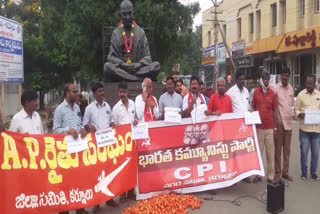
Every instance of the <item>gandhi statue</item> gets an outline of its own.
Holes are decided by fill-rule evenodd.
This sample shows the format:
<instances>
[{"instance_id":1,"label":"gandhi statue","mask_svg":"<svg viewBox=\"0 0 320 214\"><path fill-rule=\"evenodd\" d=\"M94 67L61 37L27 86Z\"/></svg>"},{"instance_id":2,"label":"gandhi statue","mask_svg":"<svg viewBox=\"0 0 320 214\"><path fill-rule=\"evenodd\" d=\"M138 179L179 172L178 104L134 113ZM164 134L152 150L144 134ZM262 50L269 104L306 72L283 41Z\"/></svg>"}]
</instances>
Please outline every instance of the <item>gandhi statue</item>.
<instances>
[{"instance_id":1,"label":"gandhi statue","mask_svg":"<svg viewBox=\"0 0 320 214\"><path fill-rule=\"evenodd\" d=\"M112 82L124 80L127 81L139 81L147 77L155 80L160 70L160 64L157 62L152 62L148 42L144 30L135 23L133 5L129 0L123 0L120 5L120 13L121 23L112 33L110 49L107 61L104 65L104 82Z\"/></svg>"}]
</instances>

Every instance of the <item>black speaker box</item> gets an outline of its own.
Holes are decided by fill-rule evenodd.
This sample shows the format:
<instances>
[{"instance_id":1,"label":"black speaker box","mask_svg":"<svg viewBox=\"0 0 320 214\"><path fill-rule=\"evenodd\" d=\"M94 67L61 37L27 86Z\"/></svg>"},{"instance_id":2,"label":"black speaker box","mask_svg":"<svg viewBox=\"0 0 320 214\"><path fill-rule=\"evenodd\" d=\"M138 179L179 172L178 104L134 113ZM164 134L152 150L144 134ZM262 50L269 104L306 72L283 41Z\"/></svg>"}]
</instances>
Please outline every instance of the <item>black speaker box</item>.
<instances>
[{"instance_id":1,"label":"black speaker box","mask_svg":"<svg viewBox=\"0 0 320 214\"><path fill-rule=\"evenodd\" d=\"M268 183L267 186L267 212L274 214L279 213L284 210L284 205L285 187L284 182L281 180L278 181L274 183Z\"/></svg>"}]
</instances>

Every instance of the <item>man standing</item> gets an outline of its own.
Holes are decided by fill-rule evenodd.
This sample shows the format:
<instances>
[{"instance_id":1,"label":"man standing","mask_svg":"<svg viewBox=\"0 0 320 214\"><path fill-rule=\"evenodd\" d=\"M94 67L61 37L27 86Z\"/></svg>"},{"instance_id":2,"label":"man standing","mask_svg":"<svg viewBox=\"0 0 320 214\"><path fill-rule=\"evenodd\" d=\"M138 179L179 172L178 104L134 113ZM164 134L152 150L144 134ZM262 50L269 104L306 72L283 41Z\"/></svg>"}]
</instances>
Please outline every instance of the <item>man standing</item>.
<instances>
[{"instance_id":1,"label":"man standing","mask_svg":"<svg viewBox=\"0 0 320 214\"><path fill-rule=\"evenodd\" d=\"M182 88L183 84L182 80L176 80L175 83L175 92L183 97L181 93L182 93Z\"/></svg>"},{"instance_id":2,"label":"man standing","mask_svg":"<svg viewBox=\"0 0 320 214\"><path fill-rule=\"evenodd\" d=\"M316 76L309 74L306 77L305 87L307 87L299 93L297 98L295 110L295 114L297 115L300 120L300 127L299 132L301 159L301 172L302 170L301 179L304 180L307 178L307 160L309 147L311 147L311 166L310 170L311 174L311 178L315 180L320 180L317 174L318 158L320 138L320 124L314 125L309 125L305 124L304 117L305 119L306 110L315 110L320 111L320 91L313 89L315 88Z\"/></svg>"},{"instance_id":3,"label":"man standing","mask_svg":"<svg viewBox=\"0 0 320 214\"><path fill-rule=\"evenodd\" d=\"M91 130L89 131L94 132L98 130L109 128L111 125L114 129L115 125L113 121L112 112L110 107L108 103L104 101L104 88L102 84L103 83L97 82L92 84L92 90L95 100L87 106L84 116L83 123L86 128L86 130Z\"/></svg>"},{"instance_id":4,"label":"man standing","mask_svg":"<svg viewBox=\"0 0 320 214\"><path fill-rule=\"evenodd\" d=\"M201 104L206 104L204 96L200 93L199 92L199 81L198 77L192 76L190 80L190 87L191 89L189 93L184 97L183 102L183 116L186 117L190 117L191 115L192 110Z\"/></svg>"},{"instance_id":5,"label":"man standing","mask_svg":"<svg viewBox=\"0 0 320 214\"><path fill-rule=\"evenodd\" d=\"M42 134L44 133L40 115L35 111L37 109L38 105L38 95L35 91L29 90L22 92L21 101L21 103L23 107L21 111L14 115L14 117L12 118L10 126L9 131L16 132L24 134Z\"/></svg>"},{"instance_id":6,"label":"man standing","mask_svg":"<svg viewBox=\"0 0 320 214\"><path fill-rule=\"evenodd\" d=\"M137 96L135 100L136 113L138 121L145 122L154 121L158 119L159 117L159 109L158 104L156 99L152 94L152 80L149 78L145 78L142 84L142 90L143 90L142 94Z\"/></svg>"},{"instance_id":7,"label":"man standing","mask_svg":"<svg viewBox=\"0 0 320 214\"><path fill-rule=\"evenodd\" d=\"M276 97L274 93L270 88L269 84L270 78L270 74L264 71L261 76L260 83L261 87L256 90L253 96L252 105L252 109L259 111L260 116L261 120L261 124L257 126L257 132L260 150L261 154L263 154L265 148L266 149L267 169L267 179L269 183L273 182L275 173L274 166L274 158L275 160L274 151L274 113L276 109L277 104ZM256 176L253 182L257 182L261 181L261 177Z\"/></svg>"},{"instance_id":8,"label":"man standing","mask_svg":"<svg viewBox=\"0 0 320 214\"><path fill-rule=\"evenodd\" d=\"M294 91L292 86L288 83L290 76L290 72L289 68L284 68L281 75L281 81L272 88L276 96L277 102L277 107L275 112L276 126L274 134L275 134L275 177L276 179L280 178L281 174L281 154L283 151L283 162L282 177L292 182L293 178L289 174L289 168L290 150L292 131L292 121L293 117L292 112L292 108L294 104Z\"/></svg>"},{"instance_id":9,"label":"man standing","mask_svg":"<svg viewBox=\"0 0 320 214\"><path fill-rule=\"evenodd\" d=\"M206 91L205 85L201 80L199 83L199 92L204 96L207 106L208 104L210 99L205 94L205 89Z\"/></svg>"},{"instance_id":10,"label":"man standing","mask_svg":"<svg viewBox=\"0 0 320 214\"><path fill-rule=\"evenodd\" d=\"M88 132L95 132L99 130L111 127L115 128L115 123L113 122L113 118L111 109L108 103L104 101L104 88L101 82L95 82L92 86L92 92L94 97L94 101L89 104L86 109L84 114L83 123L85 127ZM118 205L113 199L106 202L106 205L114 207ZM95 213L99 211L100 209L99 205L98 205L94 207L93 212Z\"/></svg>"},{"instance_id":11,"label":"man standing","mask_svg":"<svg viewBox=\"0 0 320 214\"><path fill-rule=\"evenodd\" d=\"M159 103L159 114L161 119L164 119L164 112L165 114L164 108L167 107L172 107L179 108L181 112L182 106L182 97L178 94L175 91L174 83L174 79L172 77L168 77L166 80L166 84L167 92L166 92L160 96Z\"/></svg>"},{"instance_id":12,"label":"man standing","mask_svg":"<svg viewBox=\"0 0 320 214\"><path fill-rule=\"evenodd\" d=\"M135 104L132 100L128 99L128 86L126 82L120 82L118 85L119 92L118 93L120 99L115 105L112 110L112 114L115 121L116 125L121 125L130 124L137 125L138 121L135 118ZM135 200L136 199L136 195L134 193L134 188L127 193L124 193L124 194L120 196L120 202L124 202L125 197Z\"/></svg>"},{"instance_id":13,"label":"man standing","mask_svg":"<svg viewBox=\"0 0 320 214\"><path fill-rule=\"evenodd\" d=\"M226 85L225 80L223 77L219 77L217 81L217 88L218 92L210 97L209 105L208 106L208 110L204 112L207 116L212 115L220 115L223 113L231 113L233 112L232 107L232 103L231 98L227 95L225 93Z\"/></svg>"},{"instance_id":14,"label":"man standing","mask_svg":"<svg viewBox=\"0 0 320 214\"><path fill-rule=\"evenodd\" d=\"M244 87L245 79L245 74L240 71L239 70L236 74L236 84L228 90L226 94L231 98L233 110L234 113L243 113L248 111L249 109L249 94L248 90Z\"/></svg>"},{"instance_id":15,"label":"man standing","mask_svg":"<svg viewBox=\"0 0 320 214\"><path fill-rule=\"evenodd\" d=\"M71 134L76 140L78 137L78 133L81 133L81 137L84 138L87 134L85 129L83 128L81 120L81 115L79 106L75 102L78 95L78 92L75 84L71 83L67 83L64 87L64 100L56 109L54 115L53 132L59 134ZM84 209L80 209L75 212L78 214L87 214L88 212ZM68 211L60 213L67 214Z\"/></svg>"}]
</instances>

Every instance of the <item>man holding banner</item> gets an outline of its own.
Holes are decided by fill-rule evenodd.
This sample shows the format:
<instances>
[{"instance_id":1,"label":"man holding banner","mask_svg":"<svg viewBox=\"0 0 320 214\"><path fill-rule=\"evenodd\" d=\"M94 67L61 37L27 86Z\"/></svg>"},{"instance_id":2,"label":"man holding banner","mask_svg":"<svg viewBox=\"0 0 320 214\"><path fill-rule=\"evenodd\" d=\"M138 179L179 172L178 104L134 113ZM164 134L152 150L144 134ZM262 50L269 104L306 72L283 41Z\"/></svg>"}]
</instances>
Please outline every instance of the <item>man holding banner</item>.
<instances>
[{"instance_id":1,"label":"man holding banner","mask_svg":"<svg viewBox=\"0 0 320 214\"><path fill-rule=\"evenodd\" d=\"M14 117L12 118L10 126L9 131L21 133L34 134L44 134L41 118L39 114L35 111L38 106L38 95L35 91L29 90L22 92L21 101L21 103L23 107L21 111L14 115Z\"/></svg>"}]
</instances>

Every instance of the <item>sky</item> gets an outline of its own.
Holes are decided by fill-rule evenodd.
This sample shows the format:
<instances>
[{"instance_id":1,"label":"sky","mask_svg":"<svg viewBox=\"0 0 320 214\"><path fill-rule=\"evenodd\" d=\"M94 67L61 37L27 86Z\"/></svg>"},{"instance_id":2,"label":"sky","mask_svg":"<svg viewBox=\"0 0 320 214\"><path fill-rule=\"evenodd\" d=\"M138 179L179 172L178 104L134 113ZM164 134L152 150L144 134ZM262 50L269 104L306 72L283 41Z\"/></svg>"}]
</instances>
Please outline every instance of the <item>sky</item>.
<instances>
[{"instance_id":1,"label":"sky","mask_svg":"<svg viewBox=\"0 0 320 214\"><path fill-rule=\"evenodd\" d=\"M194 19L194 26L201 25L202 23L202 12L208 9L213 6L212 1L210 0L178 0L183 4L188 4L196 2L199 2L200 4L201 11L198 14Z\"/></svg>"}]
</instances>

